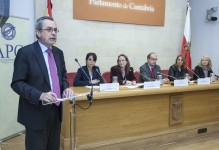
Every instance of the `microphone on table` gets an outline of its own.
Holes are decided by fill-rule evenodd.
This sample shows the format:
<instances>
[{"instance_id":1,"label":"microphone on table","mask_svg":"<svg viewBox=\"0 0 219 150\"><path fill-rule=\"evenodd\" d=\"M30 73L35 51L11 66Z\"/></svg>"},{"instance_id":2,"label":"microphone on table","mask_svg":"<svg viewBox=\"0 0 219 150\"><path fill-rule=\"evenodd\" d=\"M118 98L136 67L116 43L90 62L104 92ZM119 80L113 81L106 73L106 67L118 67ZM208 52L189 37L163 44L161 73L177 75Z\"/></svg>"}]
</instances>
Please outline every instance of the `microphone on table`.
<instances>
[{"instance_id":1,"label":"microphone on table","mask_svg":"<svg viewBox=\"0 0 219 150\"><path fill-rule=\"evenodd\" d=\"M80 67L80 68L86 76L89 81L91 85L91 89L90 94L87 95L87 99L89 100L91 106L92 103L93 97L93 85L90 78L88 76L85 71L82 67L78 61L78 60L76 57L75 60Z\"/></svg>"},{"instance_id":2,"label":"microphone on table","mask_svg":"<svg viewBox=\"0 0 219 150\"><path fill-rule=\"evenodd\" d=\"M177 80L177 78L173 76L159 72L156 73L162 75L169 77L173 78L173 79Z\"/></svg>"},{"instance_id":3,"label":"microphone on table","mask_svg":"<svg viewBox=\"0 0 219 150\"><path fill-rule=\"evenodd\" d=\"M155 81L155 79L150 78L146 76L140 72L137 72L144 77L151 82L151 81ZM145 71L147 72L146 69Z\"/></svg>"},{"instance_id":4,"label":"microphone on table","mask_svg":"<svg viewBox=\"0 0 219 150\"><path fill-rule=\"evenodd\" d=\"M91 83L92 85L91 80L86 73L78 61L78 59L76 57L75 60L79 66L80 68L86 76L90 83L90 85Z\"/></svg>"},{"instance_id":5,"label":"microphone on table","mask_svg":"<svg viewBox=\"0 0 219 150\"><path fill-rule=\"evenodd\" d=\"M186 67L191 73L197 76L197 78L200 78L195 72L190 69L191 68Z\"/></svg>"},{"instance_id":6,"label":"microphone on table","mask_svg":"<svg viewBox=\"0 0 219 150\"><path fill-rule=\"evenodd\" d=\"M139 72L141 75L150 81L156 81L156 79L150 78L146 76ZM150 74L146 69L142 68L140 68L148 74Z\"/></svg>"},{"instance_id":7,"label":"microphone on table","mask_svg":"<svg viewBox=\"0 0 219 150\"><path fill-rule=\"evenodd\" d=\"M106 81L98 70L97 68L95 69L98 74L99 74L102 79L103 79L104 83L108 83Z\"/></svg>"}]
</instances>

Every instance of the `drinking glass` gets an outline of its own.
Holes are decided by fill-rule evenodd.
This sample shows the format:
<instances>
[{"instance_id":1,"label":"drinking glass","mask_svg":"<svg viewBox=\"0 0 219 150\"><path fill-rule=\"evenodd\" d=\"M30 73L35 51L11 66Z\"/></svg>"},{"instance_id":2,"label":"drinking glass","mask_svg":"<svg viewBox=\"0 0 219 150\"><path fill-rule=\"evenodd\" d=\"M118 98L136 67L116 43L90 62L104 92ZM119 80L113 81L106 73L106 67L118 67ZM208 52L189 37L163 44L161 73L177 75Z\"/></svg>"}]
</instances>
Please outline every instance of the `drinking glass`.
<instances>
[{"instance_id":1,"label":"drinking glass","mask_svg":"<svg viewBox=\"0 0 219 150\"><path fill-rule=\"evenodd\" d=\"M162 85L163 84L162 79L162 75L157 75L157 80L160 81L160 85Z\"/></svg>"},{"instance_id":2,"label":"drinking glass","mask_svg":"<svg viewBox=\"0 0 219 150\"><path fill-rule=\"evenodd\" d=\"M212 83L213 81L214 83L215 79L214 73L210 73L210 79Z\"/></svg>"},{"instance_id":3,"label":"drinking glass","mask_svg":"<svg viewBox=\"0 0 219 150\"><path fill-rule=\"evenodd\" d=\"M187 79L189 83L189 80L190 82L189 75L187 72L184 76L184 79Z\"/></svg>"},{"instance_id":4,"label":"drinking glass","mask_svg":"<svg viewBox=\"0 0 219 150\"><path fill-rule=\"evenodd\" d=\"M118 76L113 76L112 79L113 84L114 83L118 83Z\"/></svg>"}]
</instances>

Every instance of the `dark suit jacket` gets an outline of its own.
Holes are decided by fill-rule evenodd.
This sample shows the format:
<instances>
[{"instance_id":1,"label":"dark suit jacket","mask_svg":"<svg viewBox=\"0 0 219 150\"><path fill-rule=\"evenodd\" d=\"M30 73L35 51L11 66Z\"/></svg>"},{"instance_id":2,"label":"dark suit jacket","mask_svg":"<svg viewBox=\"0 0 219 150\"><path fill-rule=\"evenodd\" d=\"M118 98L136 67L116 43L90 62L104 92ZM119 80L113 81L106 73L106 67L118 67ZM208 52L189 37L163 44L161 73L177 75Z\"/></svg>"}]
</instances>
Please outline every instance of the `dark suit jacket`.
<instances>
[{"instance_id":1,"label":"dark suit jacket","mask_svg":"<svg viewBox=\"0 0 219 150\"><path fill-rule=\"evenodd\" d=\"M92 85L90 83L91 77L90 79L89 72L87 66L83 66L82 68L79 68L77 72L76 76L73 83L74 86L88 86ZM96 79L100 80L100 83L103 83L103 80L100 74L99 74L100 72L99 67L95 66L92 69L92 80ZM98 72L96 70L97 68ZM95 84L98 85L100 84ZM85 70L85 74L84 72ZM83 68L83 71L82 69Z\"/></svg>"},{"instance_id":2,"label":"dark suit jacket","mask_svg":"<svg viewBox=\"0 0 219 150\"><path fill-rule=\"evenodd\" d=\"M125 78L123 78L122 73L120 68L116 65L116 66L111 67L110 74L110 81L112 84L112 77L114 76L118 76L118 81L120 85L122 85L124 80L135 81L136 81L136 77L134 75L133 69L131 66L129 71L126 75Z\"/></svg>"},{"instance_id":3,"label":"dark suit jacket","mask_svg":"<svg viewBox=\"0 0 219 150\"><path fill-rule=\"evenodd\" d=\"M193 77L194 81L195 79L196 81L198 77L200 78L205 78L205 75L203 70L202 67L198 66L196 66L195 69L194 73L195 72L194 76ZM212 70L208 70L208 77L210 77L210 73L214 73L213 72ZM199 76L197 77L196 75L195 74L196 74Z\"/></svg>"},{"instance_id":4,"label":"dark suit jacket","mask_svg":"<svg viewBox=\"0 0 219 150\"><path fill-rule=\"evenodd\" d=\"M160 75L156 72L160 72L161 74L161 69L159 65L155 65L154 70L154 74L155 78L153 79L151 75L151 71L149 66L148 63L146 63L140 67L140 74L141 72L140 81L142 82L146 81L155 80L157 79L157 75ZM150 79L147 79L148 78Z\"/></svg>"},{"instance_id":5,"label":"dark suit jacket","mask_svg":"<svg viewBox=\"0 0 219 150\"><path fill-rule=\"evenodd\" d=\"M182 68L180 72L177 67L175 65L171 65L173 66L170 66L168 74L171 76L172 76L178 79L184 79L185 74L189 73L188 72L187 69L183 68ZM174 78L170 77L168 77L170 81L174 81Z\"/></svg>"},{"instance_id":6,"label":"dark suit jacket","mask_svg":"<svg viewBox=\"0 0 219 150\"><path fill-rule=\"evenodd\" d=\"M47 119L50 113L51 105L42 105L41 101L39 100L42 93L51 91L51 88L47 69L43 54L38 42L34 42L34 43L21 48L18 52L14 62L14 71L11 86L14 91L20 96L19 100L18 117L18 121L26 127L38 130L43 129L47 123ZM66 71L63 53L61 50L53 46L52 50L56 64L59 79L60 87L60 94L62 94L63 90L69 87L68 81L67 80ZM60 109L60 123L61 121L61 107Z\"/></svg>"}]
</instances>

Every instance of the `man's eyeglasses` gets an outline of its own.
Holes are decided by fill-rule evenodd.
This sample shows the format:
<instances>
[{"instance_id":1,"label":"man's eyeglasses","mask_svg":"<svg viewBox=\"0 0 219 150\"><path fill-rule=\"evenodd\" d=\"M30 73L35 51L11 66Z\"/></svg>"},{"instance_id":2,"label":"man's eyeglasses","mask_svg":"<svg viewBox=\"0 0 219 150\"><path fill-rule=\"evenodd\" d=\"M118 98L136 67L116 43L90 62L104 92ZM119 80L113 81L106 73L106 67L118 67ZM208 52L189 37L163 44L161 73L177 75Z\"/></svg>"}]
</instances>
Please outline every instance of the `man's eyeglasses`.
<instances>
[{"instance_id":1,"label":"man's eyeglasses","mask_svg":"<svg viewBox=\"0 0 219 150\"><path fill-rule=\"evenodd\" d=\"M50 28L47 28L49 29L39 29L41 30L45 30L50 33L53 33L53 30L56 34L57 33L60 31L56 28L54 29Z\"/></svg>"}]
</instances>

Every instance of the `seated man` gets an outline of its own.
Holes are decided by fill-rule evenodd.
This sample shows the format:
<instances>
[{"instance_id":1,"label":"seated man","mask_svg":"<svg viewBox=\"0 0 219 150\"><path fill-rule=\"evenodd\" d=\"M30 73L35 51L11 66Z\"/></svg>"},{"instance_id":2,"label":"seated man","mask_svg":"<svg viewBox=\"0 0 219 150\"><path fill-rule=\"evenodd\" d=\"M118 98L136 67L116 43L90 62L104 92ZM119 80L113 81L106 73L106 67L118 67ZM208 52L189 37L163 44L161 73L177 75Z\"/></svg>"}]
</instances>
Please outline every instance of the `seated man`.
<instances>
[{"instance_id":1,"label":"seated man","mask_svg":"<svg viewBox=\"0 0 219 150\"><path fill-rule=\"evenodd\" d=\"M141 82L148 81L152 81L156 80L158 75L161 75L161 70L160 66L156 64L157 59L157 55L153 52L152 52L148 54L147 58L147 62L140 67L140 75L141 73L140 80ZM168 78L164 78L163 80L162 78L162 83L169 83L169 79Z\"/></svg>"}]
</instances>

